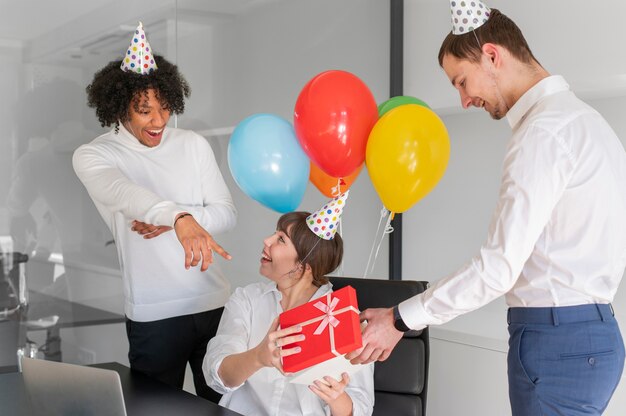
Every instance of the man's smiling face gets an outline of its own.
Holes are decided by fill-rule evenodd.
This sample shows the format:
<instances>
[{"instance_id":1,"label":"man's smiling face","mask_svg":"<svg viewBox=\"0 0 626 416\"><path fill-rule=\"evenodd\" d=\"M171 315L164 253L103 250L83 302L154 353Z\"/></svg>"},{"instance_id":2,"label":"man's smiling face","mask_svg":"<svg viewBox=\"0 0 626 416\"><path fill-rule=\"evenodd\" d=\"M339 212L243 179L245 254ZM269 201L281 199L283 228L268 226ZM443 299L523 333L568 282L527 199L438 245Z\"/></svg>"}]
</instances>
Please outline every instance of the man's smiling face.
<instances>
[{"instance_id":1,"label":"man's smiling face","mask_svg":"<svg viewBox=\"0 0 626 416\"><path fill-rule=\"evenodd\" d=\"M139 142L148 147L154 147L160 144L164 129L170 118L170 113L169 109L163 107L156 94L153 88L139 94L134 98L129 107L129 120L123 123L125 128L138 139Z\"/></svg>"}]
</instances>

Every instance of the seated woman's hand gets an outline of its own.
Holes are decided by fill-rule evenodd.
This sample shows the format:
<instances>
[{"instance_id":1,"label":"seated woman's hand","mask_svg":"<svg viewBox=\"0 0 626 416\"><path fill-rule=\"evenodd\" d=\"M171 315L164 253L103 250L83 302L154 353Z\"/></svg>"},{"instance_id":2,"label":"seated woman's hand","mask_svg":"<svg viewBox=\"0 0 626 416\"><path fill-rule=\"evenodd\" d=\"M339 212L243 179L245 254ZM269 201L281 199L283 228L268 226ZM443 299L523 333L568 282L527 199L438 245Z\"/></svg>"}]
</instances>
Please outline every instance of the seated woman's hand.
<instances>
[{"instance_id":1,"label":"seated woman's hand","mask_svg":"<svg viewBox=\"0 0 626 416\"><path fill-rule=\"evenodd\" d=\"M283 374L285 374L282 367L282 357L295 354L301 351L301 347L283 348L283 346L304 340L305 336L299 332L303 331L299 324L288 328L278 329L279 322L277 317L273 322L267 334L260 344L256 347L258 360L265 367L275 367Z\"/></svg>"},{"instance_id":2,"label":"seated woman's hand","mask_svg":"<svg viewBox=\"0 0 626 416\"><path fill-rule=\"evenodd\" d=\"M338 398L344 394L344 389L350 383L350 378L347 373L343 373L341 381L337 381L334 377L326 376L321 380L316 380L313 384L309 386L310 390L312 391L325 402L331 406Z\"/></svg>"}]
</instances>

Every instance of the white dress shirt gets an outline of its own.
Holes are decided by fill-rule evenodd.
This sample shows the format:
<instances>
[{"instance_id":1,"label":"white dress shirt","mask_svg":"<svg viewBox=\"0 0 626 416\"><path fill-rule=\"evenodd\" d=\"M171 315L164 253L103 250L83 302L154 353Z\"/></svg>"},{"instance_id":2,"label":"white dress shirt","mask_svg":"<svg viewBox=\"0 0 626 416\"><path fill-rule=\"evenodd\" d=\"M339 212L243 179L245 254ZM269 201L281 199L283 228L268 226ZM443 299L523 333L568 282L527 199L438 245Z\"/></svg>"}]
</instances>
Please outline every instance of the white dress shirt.
<instances>
[{"instance_id":1,"label":"white dress shirt","mask_svg":"<svg viewBox=\"0 0 626 416\"><path fill-rule=\"evenodd\" d=\"M626 264L626 153L618 137L599 113L577 98L561 76L549 76L527 91L508 112L507 117L513 132L506 151L499 199L490 226L487 240L476 257L456 273L435 283L429 290L400 304L399 311L408 326L417 330L432 324L442 324L461 314L477 309L505 293L509 307L549 307L611 302L622 278Z\"/></svg>"},{"instance_id":2,"label":"white dress shirt","mask_svg":"<svg viewBox=\"0 0 626 416\"><path fill-rule=\"evenodd\" d=\"M241 385L231 389L224 385L218 374L218 370L224 358L232 354L244 352L257 346L265 337L274 319L283 312L280 303L283 295L277 290L275 282L262 282L252 284L242 288L237 288L226 304L216 336L209 342L203 364L203 369L207 383L212 388L223 395L220 405L246 415L330 415L330 410L327 404L310 390L307 385L293 384L275 368L263 368L251 376ZM353 416L372 415L374 401L373 364L368 364L360 371L352 375L350 382L345 390L353 401ZM311 299L315 299L332 291L332 283L320 287Z\"/></svg>"}]
</instances>

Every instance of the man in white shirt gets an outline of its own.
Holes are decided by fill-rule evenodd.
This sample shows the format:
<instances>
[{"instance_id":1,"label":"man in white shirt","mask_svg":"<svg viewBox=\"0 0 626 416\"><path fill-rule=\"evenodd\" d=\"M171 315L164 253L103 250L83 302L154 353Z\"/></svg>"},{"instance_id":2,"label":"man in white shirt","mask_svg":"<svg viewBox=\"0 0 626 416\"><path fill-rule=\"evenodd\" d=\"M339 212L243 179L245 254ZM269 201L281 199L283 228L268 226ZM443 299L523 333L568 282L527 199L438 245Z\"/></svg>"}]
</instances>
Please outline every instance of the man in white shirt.
<instances>
[{"instance_id":1,"label":"man in white shirt","mask_svg":"<svg viewBox=\"0 0 626 416\"><path fill-rule=\"evenodd\" d=\"M215 335L225 303L230 295L229 283L213 262L212 251L226 258L231 258L215 241L211 235L231 229L236 223L236 211L210 146L204 138L193 132L166 126L171 113L180 114L184 109L184 100L190 93L189 86L176 67L160 56L153 56L140 24L125 59L111 62L97 73L88 88L88 104L95 109L102 126L115 126L111 131L78 148L73 157L74 169L112 233L117 247L123 279L127 333L129 341L129 359L132 369L148 374L168 384L182 388L187 362L192 369L197 394L218 403L220 396L206 385L202 371L202 363L208 341ZM135 68L145 68L144 72L135 72ZM135 50L144 48L143 55Z\"/></svg>"},{"instance_id":2,"label":"man in white shirt","mask_svg":"<svg viewBox=\"0 0 626 416\"><path fill-rule=\"evenodd\" d=\"M576 97L562 77L550 75L535 59L518 27L498 10L490 10L480 4L486 23L450 33L440 48L439 61L454 87L459 91L463 108L482 107L496 120L506 116L513 132L506 151L500 194L487 239L477 256L456 273L438 281L428 290L390 309L370 309L361 314L369 322L363 336L364 350L348 355L354 363L386 359L405 331L444 323L459 315L472 311L504 294L510 307L508 317L510 338L508 360L509 394L513 415L579 415L602 414L620 380L624 364L624 344L610 304L622 278L626 262L626 152L613 131L598 113ZM477 2L458 2L473 5Z\"/></svg>"}]
</instances>

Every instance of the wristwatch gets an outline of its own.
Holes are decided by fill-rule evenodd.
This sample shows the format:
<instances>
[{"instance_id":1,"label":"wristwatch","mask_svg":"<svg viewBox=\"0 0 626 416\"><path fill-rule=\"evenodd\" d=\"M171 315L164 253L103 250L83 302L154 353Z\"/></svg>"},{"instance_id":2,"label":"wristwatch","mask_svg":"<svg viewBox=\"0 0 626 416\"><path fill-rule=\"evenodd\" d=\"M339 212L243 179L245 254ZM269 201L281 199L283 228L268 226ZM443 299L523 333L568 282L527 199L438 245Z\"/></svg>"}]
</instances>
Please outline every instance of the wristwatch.
<instances>
[{"instance_id":1,"label":"wristwatch","mask_svg":"<svg viewBox=\"0 0 626 416\"><path fill-rule=\"evenodd\" d=\"M405 323L400 315L398 306L396 304L393 309L394 325L395 329L402 332L406 332L410 330L410 329Z\"/></svg>"}]
</instances>

